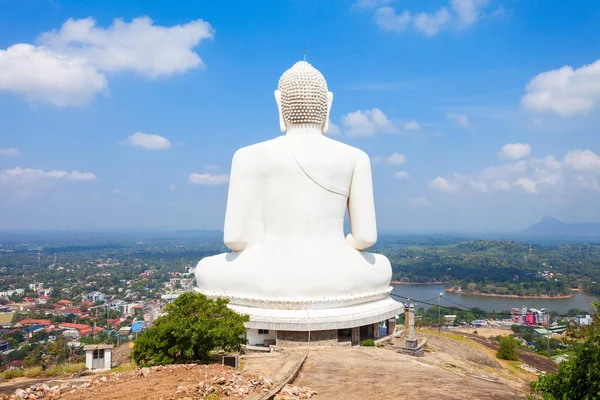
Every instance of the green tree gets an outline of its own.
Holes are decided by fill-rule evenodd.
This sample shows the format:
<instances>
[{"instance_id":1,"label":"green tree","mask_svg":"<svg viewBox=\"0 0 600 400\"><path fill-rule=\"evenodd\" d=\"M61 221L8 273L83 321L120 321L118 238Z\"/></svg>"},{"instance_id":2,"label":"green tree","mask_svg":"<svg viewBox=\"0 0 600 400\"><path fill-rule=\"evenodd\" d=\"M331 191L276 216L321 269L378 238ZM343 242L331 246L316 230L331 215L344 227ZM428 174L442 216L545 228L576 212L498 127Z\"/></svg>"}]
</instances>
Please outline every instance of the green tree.
<instances>
[{"instance_id":1,"label":"green tree","mask_svg":"<svg viewBox=\"0 0 600 400\"><path fill-rule=\"evenodd\" d=\"M502 336L499 343L500 347L497 353L497 357L501 359L508 360L518 360L518 345L516 340L511 336Z\"/></svg>"},{"instance_id":2,"label":"green tree","mask_svg":"<svg viewBox=\"0 0 600 400\"><path fill-rule=\"evenodd\" d=\"M243 337L245 330L244 323L250 319L247 315L240 315L226 307L229 300L221 299L212 300L201 294L191 293L183 293L173 302L166 306L167 315L158 318L154 326L142 333L135 343L132 355L133 360L139 365L162 365L202 360L206 361L209 357L210 352L216 349L233 350L239 350L246 341Z\"/></svg>"},{"instance_id":3,"label":"green tree","mask_svg":"<svg viewBox=\"0 0 600 400\"><path fill-rule=\"evenodd\" d=\"M541 393L544 400L589 400L600 399L600 320L597 312L593 323L590 328L586 333L585 341L581 347L577 346L577 352L570 354L571 357L566 361L560 364L558 373L540 377L537 381L532 382L531 386L534 391ZM600 303L595 302L594 305L596 309L600 309Z\"/></svg>"}]
</instances>

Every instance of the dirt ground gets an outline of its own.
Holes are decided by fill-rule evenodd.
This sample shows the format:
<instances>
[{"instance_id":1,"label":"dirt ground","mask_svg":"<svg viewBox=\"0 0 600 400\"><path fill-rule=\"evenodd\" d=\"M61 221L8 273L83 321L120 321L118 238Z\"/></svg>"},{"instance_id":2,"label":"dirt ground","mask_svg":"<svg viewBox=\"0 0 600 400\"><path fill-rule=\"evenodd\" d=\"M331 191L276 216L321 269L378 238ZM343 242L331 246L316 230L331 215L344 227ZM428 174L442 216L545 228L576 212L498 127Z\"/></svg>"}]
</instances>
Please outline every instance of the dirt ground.
<instances>
[{"instance_id":1,"label":"dirt ground","mask_svg":"<svg viewBox=\"0 0 600 400\"><path fill-rule=\"evenodd\" d=\"M457 332L473 334L474 331L477 331L477 335L488 338L498 336L505 336L509 335L513 333L511 329L505 329L490 327L491 328L483 327L476 328L466 328L454 329L449 332Z\"/></svg>"},{"instance_id":2,"label":"dirt ground","mask_svg":"<svg viewBox=\"0 0 600 400\"><path fill-rule=\"evenodd\" d=\"M278 351L271 353L249 353L244 356L241 363L244 370L257 376L261 376L274 377L280 370L291 353L288 351Z\"/></svg>"},{"instance_id":3,"label":"dirt ground","mask_svg":"<svg viewBox=\"0 0 600 400\"><path fill-rule=\"evenodd\" d=\"M312 399L383 399L425 400L430 399L467 399L506 400L527 398L529 382L537 377L531 373L521 370L518 362L509 362L496 359L492 340L464 333L465 337L419 331L417 336L427 340L427 349L424 357L416 358L398 353L403 341L400 337L384 347L323 348L281 350L271 353L248 353L242 358L239 371L216 364L208 365L177 365L160 368L151 368L146 376L139 370L80 378L76 380L58 380L48 384L62 386L60 399L73 400L101 399L112 400L152 400L196 399L205 398L208 387L221 397L244 398L249 395L254 398L277 385L292 365L297 365L298 356L309 354L292 384L318 393ZM206 383L202 392L198 387L201 382ZM75 391L72 385L83 386ZM298 399L287 395L282 398Z\"/></svg>"},{"instance_id":4,"label":"dirt ground","mask_svg":"<svg viewBox=\"0 0 600 400\"><path fill-rule=\"evenodd\" d=\"M519 361L535 368L539 371L555 373L558 369L555 363L540 355L525 349L519 349ZM496 352L499 348L498 343L487 338L482 337L479 335L475 335L468 333L461 333L459 334Z\"/></svg>"},{"instance_id":5,"label":"dirt ground","mask_svg":"<svg viewBox=\"0 0 600 400\"><path fill-rule=\"evenodd\" d=\"M91 399L104 400L166 400L186 398L201 399L208 395L207 391L199 392L198 387L200 381L215 388L215 393L221 398L226 396L227 387L236 387L229 395L235 398L240 398L249 393L260 393L262 389L261 383L255 386L249 384L250 380L260 381L259 377L255 376L243 371L236 371L232 368L219 365L177 365L163 368L159 370L152 369L147 377L136 375L134 371L122 374L117 378L111 378L105 382L101 382L102 376L95 377L90 388L78 389L70 393L61 394L60 399L71 400L87 400ZM237 390L242 387L247 391L243 394ZM222 382L215 381L222 378Z\"/></svg>"},{"instance_id":6,"label":"dirt ground","mask_svg":"<svg viewBox=\"0 0 600 400\"><path fill-rule=\"evenodd\" d=\"M526 383L518 379L512 382L504 371L500 365L484 353L452 340L432 339L431 347L435 350L426 352L425 357L417 358L397 353L399 345L389 346L382 348L346 348L312 349L293 385L309 387L317 392L315 399L399 399L414 400L437 399L478 399L495 400L526 399L526 394L516 388Z\"/></svg>"},{"instance_id":7,"label":"dirt ground","mask_svg":"<svg viewBox=\"0 0 600 400\"><path fill-rule=\"evenodd\" d=\"M120 364L125 362L128 361L129 356L131 353L133 349L133 343L127 343L113 349L112 352L112 362Z\"/></svg>"}]
</instances>

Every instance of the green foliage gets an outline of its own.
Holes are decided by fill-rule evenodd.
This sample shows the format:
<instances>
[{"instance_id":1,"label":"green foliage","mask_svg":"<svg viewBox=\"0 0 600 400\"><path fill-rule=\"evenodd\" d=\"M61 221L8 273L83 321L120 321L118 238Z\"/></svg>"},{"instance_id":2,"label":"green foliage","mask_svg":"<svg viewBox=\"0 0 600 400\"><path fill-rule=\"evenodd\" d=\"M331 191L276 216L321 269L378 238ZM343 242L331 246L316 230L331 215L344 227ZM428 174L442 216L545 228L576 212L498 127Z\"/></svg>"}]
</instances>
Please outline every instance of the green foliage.
<instances>
[{"instance_id":1,"label":"green foliage","mask_svg":"<svg viewBox=\"0 0 600 400\"><path fill-rule=\"evenodd\" d=\"M558 373L546 375L531 383L531 388L536 392L541 393L544 400L562 400L566 399L573 400L587 400L600 399L600 319L597 312L593 323L585 333L585 340L582 346L572 353L570 358L566 361L560 364ZM593 303L597 310L600 309L600 303Z\"/></svg>"},{"instance_id":2,"label":"green foliage","mask_svg":"<svg viewBox=\"0 0 600 400\"><path fill-rule=\"evenodd\" d=\"M241 345L245 343L243 336L245 332L244 322L249 320L248 315L240 315L227 308L228 300L220 299L212 300L201 294L191 293L184 293L166 307L168 314L158 319L154 326L144 332L135 342L132 357L136 364L145 366L154 365L162 365L195 361L206 361L209 357L210 352L216 349L233 350L240 350Z\"/></svg>"},{"instance_id":3,"label":"green foliage","mask_svg":"<svg viewBox=\"0 0 600 400\"><path fill-rule=\"evenodd\" d=\"M597 267L600 260L600 244L537 245L530 251L529 245L511 241L495 240L477 240L473 241L457 238L453 241L446 238L440 238L422 243L412 243L403 237L387 238L383 236L375 250L384 253L391 261L395 279L411 282L445 282L468 293L503 294L512 294L526 296L549 295L569 295L571 287L582 287L590 293L600 293L600 271ZM541 275L544 270L558 275L548 278Z\"/></svg>"},{"instance_id":4,"label":"green foliage","mask_svg":"<svg viewBox=\"0 0 600 400\"><path fill-rule=\"evenodd\" d=\"M516 340L511 336L505 336L500 339L499 343L500 347L497 353L497 357L501 359L508 360L518 360L518 344Z\"/></svg>"},{"instance_id":5,"label":"green foliage","mask_svg":"<svg viewBox=\"0 0 600 400\"><path fill-rule=\"evenodd\" d=\"M362 341L360 345L364 347L374 347L375 345L374 340L370 339L365 339L367 340Z\"/></svg>"},{"instance_id":6,"label":"green foliage","mask_svg":"<svg viewBox=\"0 0 600 400\"><path fill-rule=\"evenodd\" d=\"M567 399L571 400L582 399L600 399L600 332L596 332L594 336L587 339L582 348L575 356L560 364L558 373L540 377L538 381L532 382L532 389L537 392L540 392L545 400L558 400Z\"/></svg>"},{"instance_id":7,"label":"green foliage","mask_svg":"<svg viewBox=\"0 0 600 400\"><path fill-rule=\"evenodd\" d=\"M2 379L7 380L18 377L23 377L24 375L24 370L19 368L17 369L13 369L5 371L0 375Z\"/></svg>"}]
</instances>

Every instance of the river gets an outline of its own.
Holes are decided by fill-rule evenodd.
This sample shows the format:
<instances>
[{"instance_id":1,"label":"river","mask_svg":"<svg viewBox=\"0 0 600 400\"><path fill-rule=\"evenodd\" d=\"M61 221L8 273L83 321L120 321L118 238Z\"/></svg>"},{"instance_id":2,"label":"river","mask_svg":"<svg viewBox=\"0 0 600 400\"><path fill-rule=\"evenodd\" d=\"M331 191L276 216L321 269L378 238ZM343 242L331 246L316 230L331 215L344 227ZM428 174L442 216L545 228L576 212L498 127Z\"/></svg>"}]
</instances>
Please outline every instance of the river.
<instances>
[{"instance_id":1,"label":"river","mask_svg":"<svg viewBox=\"0 0 600 400\"><path fill-rule=\"evenodd\" d=\"M446 306L455 306L458 304L466 308L478 307L489 312L507 310L513 307L544 308L548 311L555 311L561 314L565 314L569 309L574 308L587 311L588 307L584 294L581 292L573 292L573 297L564 299L539 298L541 299L496 297L480 296L446 292L444 284L422 285L393 285L393 294L412 298L416 307L422 306L427 309L430 306L416 303L416 300L428 301L430 303L437 304L437 296L442 292L441 301L441 305ZM590 301L598 301L599 297L587 295Z\"/></svg>"}]
</instances>

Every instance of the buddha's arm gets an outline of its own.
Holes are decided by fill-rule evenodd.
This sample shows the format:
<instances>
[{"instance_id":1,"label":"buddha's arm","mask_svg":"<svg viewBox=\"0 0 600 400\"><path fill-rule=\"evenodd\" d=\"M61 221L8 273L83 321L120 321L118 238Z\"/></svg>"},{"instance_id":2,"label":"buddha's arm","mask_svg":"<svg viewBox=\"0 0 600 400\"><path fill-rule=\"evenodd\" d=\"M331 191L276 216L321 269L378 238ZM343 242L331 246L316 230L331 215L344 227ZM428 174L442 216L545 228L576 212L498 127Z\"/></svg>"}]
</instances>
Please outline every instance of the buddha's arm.
<instances>
[{"instance_id":1,"label":"buddha's arm","mask_svg":"<svg viewBox=\"0 0 600 400\"><path fill-rule=\"evenodd\" d=\"M376 219L372 183L370 159L366 153L361 152L354 170L348 202L348 210L351 229L351 233L347 235L346 242L352 247L358 250L363 250L375 244L377 237Z\"/></svg>"},{"instance_id":2,"label":"buddha's arm","mask_svg":"<svg viewBox=\"0 0 600 400\"><path fill-rule=\"evenodd\" d=\"M248 234L245 221L248 218L249 204L252 192L251 188L253 179L247 161L247 152L240 148L233 156L230 177L229 187L224 226L224 242L227 247L233 251L243 251L248 243Z\"/></svg>"}]
</instances>

